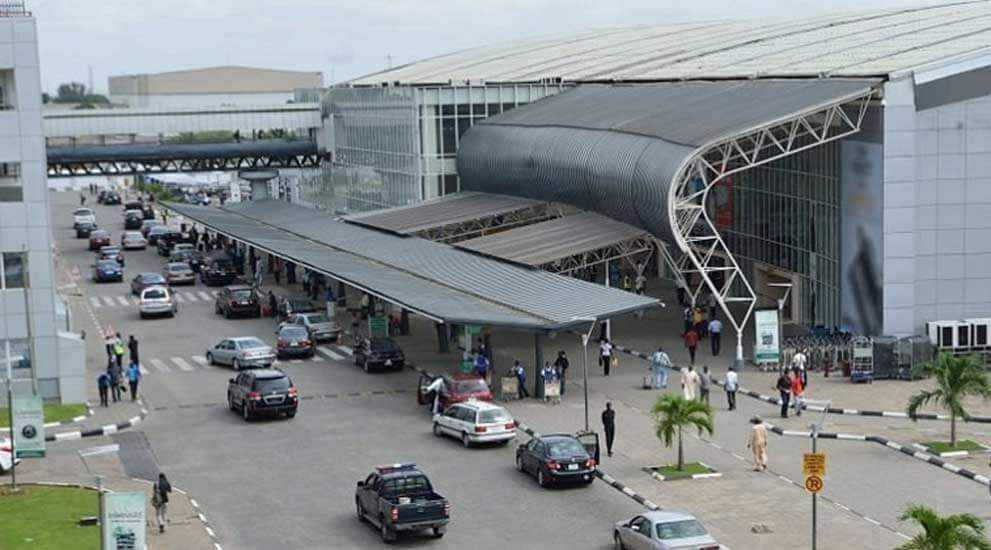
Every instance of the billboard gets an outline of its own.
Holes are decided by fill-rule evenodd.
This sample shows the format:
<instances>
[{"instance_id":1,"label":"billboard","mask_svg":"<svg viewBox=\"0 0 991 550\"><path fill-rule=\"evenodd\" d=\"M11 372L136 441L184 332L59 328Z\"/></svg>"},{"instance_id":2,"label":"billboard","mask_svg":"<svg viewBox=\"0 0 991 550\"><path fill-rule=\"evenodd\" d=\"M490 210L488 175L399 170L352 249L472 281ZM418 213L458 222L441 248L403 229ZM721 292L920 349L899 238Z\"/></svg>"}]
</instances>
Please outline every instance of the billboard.
<instances>
[{"instance_id":1,"label":"billboard","mask_svg":"<svg viewBox=\"0 0 991 550\"><path fill-rule=\"evenodd\" d=\"M13 413L14 443L16 458L44 458L46 454L43 403L41 396L33 396L29 397L14 397L13 402Z\"/></svg>"},{"instance_id":2,"label":"billboard","mask_svg":"<svg viewBox=\"0 0 991 550\"><path fill-rule=\"evenodd\" d=\"M145 550L145 516L146 512L145 493L141 491L136 492L107 492L102 494L103 502L101 524L103 531L103 550Z\"/></svg>"},{"instance_id":3,"label":"billboard","mask_svg":"<svg viewBox=\"0 0 991 550\"><path fill-rule=\"evenodd\" d=\"M854 334L871 336L880 334L882 330L883 283L882 276L883 242L883 144L848 141L841 142L841 229L840 272L842 328Z\"/></svg>"},{"instance_id":4,"label":"billboard","mask_svg":"<svg viewBox=\"0 0 991 550\"><path fill-rule=\"evenodd\" d=\"M779 309L758 309L754 311L755 341L755 363L778 363L780 359L779 326Z\"/></svg>"},{"instance_id":5,"label":"billboard","mask_svg":"<svg viewBox=\"0 0 991 550\"><path fill-rule=\"evenodd\" d=\"M734 218L734 203L733 199L734 185L732 176L727 176L716 183L713 187L710 192L712 196L709 200L710 208L710 217L717 229L732 229Z\"/></svg>"}]
</instances>

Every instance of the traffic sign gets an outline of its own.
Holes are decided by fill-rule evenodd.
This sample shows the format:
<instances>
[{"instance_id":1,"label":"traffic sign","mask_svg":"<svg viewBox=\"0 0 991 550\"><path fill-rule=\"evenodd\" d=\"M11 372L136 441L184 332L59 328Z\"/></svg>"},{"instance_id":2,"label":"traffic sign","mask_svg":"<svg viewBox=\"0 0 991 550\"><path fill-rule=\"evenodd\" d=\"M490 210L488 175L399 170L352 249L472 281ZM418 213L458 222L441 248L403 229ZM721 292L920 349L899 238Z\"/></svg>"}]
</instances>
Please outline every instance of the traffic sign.
<instances>
[{"instance_id":1,"label":"traffic sign","mask_svg":"<svg viewBox=\"0 0 991 550\"><path fill-rule=\"evenodd\" d=\"M824 477L826 474L826 457L824 453L804 453L803 458L803 472L806 477L811 476Z\"/></svg>"},{"instance_id":2,"label":"traffic sign","mask_svg":"<svg viewBox=\"0 0 991 550\"><path fill-rule=\"evenodd\" d=\"M824 483L822 477L815 475L808 475L805 479L805 489L809 492L813 494L817 494L821 492L824 486Z\"/></svg>"}]
</instances>

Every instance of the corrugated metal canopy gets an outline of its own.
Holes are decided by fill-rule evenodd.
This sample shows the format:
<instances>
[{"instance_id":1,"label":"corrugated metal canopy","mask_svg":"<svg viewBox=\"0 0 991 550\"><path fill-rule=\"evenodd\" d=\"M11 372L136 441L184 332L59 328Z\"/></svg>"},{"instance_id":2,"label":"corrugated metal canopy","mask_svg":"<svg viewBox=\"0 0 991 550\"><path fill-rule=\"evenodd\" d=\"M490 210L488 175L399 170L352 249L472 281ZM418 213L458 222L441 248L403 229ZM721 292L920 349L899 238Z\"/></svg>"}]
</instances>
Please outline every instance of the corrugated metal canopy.
<instances>
[{"instance_id":1,"label":"corrugated metal canopy","mask_svg":"<svg viewBox=\"0 0 991 550\"><path fill-rule=\"evenodd\" d=\"M414 205L351 215L344 219L349 222L405 235L413 234L425 230L512 212L528 208L541 203L520 197L483 193L463 192L445 196Z\"/></svg>"},{"instance_id":2,"label":"corrugated metal canopy","mask_svg":"<svg viewBox=\"0 0 991 550\"><path fill-rule=\"evenodd\" d=\"M605 248L644 235L646 231L592 212L583 212L577 214L459 242L455 246L483 254L535 267L545 265L564 258Z\"/></svg>"},{"instance_id":3,"label":"corrugated metal canopy","mask_svg":"<svg viewBox=\"0 0 991 550\"><path fill-rule=\"evenodd\" d=\"M287 258L418 313L448 323L467 323L550 331L578 324L576 318L591 317L600 319L653 306L657 300L538 270L533 270L482 257L447 245L413 237L402 237L343 222L324 212L279 201L267 200L217 208L168 203L168 207L186 217L221 233Z\"/></svg>"}]
</instances>

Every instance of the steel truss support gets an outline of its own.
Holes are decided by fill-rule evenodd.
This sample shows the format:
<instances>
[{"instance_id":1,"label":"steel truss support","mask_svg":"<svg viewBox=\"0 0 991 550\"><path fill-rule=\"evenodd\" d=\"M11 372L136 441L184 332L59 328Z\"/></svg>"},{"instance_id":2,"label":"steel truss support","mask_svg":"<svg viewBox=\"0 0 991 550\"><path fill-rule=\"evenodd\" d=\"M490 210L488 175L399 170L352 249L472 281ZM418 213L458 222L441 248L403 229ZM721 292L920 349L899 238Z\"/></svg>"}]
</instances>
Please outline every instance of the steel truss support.
<instances>
[{"instance_id":1,"label":"steel truss support","mask_svg":"<svg viewBox=\"0 0 991 550\"><path fill-rule=\"evenodd\" d=\"M652 255L654 250L654 239L647 234L615 243L609 246L577 254L538 266L540 269L560 274L570 274L603 263L625 259L639 274L644 269L644 265ZM636 262L631 259L643 254L643 258Z\"/></svg>"},{"instance_id":2,"label":"steel truss support","mask_svg":"<svg viewBox=\"0 0 991 550\"><path fill-rule=\"evenodd\" d=\"M483 236L495 232L545 221L561 217L563 213L546 202L532 206L512 211L461 222L425 229L415 233L416 236L437 242L454 243Z\"/></svg>"},{"instance_id":3,"label":"steel truss support","mask_svg":"<svg viewBox=\"0 0 991 550\"><path fill-rule=\"evenodd\" d=\"M263 168L319 168L321 155L315 154L283 156L243 156L188 159L184 158L133 160L121 161L117 160L95 161L48 161L48 178L95 175L126 175L189 172L230 171Z\"/></svg>"},{"instance_id":4,"label":"steel truss support","mask_svg":"<svg viewBox=\"0 0 991 550\"><path fill-rule=\"evenodd\" d=\"M737 333L737 361L742 361L742 332L756 304L756 295L749 281L723 240L706 211L706 201L709 191L723 178L859 132L875 92L871 90L828 105L819 106L796 116L774 122L739 135L705 146L684 163L672 182L672 200L669 211L677 244L684 254L680 261L682 273L696 273L700 275L697 286L690 290L693 304L704 287L710 292Z\"/></svg>"}]
</instances>

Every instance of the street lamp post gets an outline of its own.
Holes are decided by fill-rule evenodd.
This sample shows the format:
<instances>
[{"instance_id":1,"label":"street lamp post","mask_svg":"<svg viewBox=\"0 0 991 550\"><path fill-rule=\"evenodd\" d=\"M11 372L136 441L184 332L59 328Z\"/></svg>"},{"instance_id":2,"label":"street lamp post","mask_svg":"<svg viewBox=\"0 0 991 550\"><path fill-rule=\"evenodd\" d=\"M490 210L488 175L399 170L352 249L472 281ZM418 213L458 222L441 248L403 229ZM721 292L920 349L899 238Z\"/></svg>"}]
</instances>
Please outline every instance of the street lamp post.
<instances>
[{"instance_id":1,"label":"street lamp post","mask_svg":"<svg viewBox=\"0 0 991 550\"><path fill-rule=\"evenodd\" d=\"M582 321L590 323L587 332L581 333L580 336L583 348L583 379L584 401L584 420L585 432L589 431L589 405L588 391L589 385L588 380L587 357L587 345L593 331L597 323L597 319L589 317L574 317L572 321Z\"/></svg>"},{"instance_id":2,"label":"street lamp post","mask_svg":"<svg viewBox=\"0 0 991 550\"><path fill-rule=\"evenodd\" d=\"M817 453L817 443L819 431L822 431L828 410L831 406L831 401L814 401L806 400L805 405L811 403L822 408L822 412L819 421L810 423L812 450L813 454ZM817 546L817 493L812 493L812 521L811 534L812 538L811 549L816 550ZM796 402L797 407L802 405Z\"/></svg>"}]
</instances>

